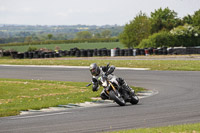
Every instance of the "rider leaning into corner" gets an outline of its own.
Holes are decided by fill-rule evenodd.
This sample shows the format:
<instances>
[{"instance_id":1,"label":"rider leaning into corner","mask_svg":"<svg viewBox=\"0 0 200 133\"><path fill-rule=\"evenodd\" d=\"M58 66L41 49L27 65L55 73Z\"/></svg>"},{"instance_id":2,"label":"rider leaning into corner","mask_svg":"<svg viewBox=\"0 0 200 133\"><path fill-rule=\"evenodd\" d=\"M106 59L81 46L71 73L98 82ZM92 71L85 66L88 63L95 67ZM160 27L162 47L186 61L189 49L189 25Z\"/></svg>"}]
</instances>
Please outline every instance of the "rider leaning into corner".
<instances>
[{"instance_id":1,"label":"rider leaning into corner","mask_svg":"<svg viewBox=\"0 0 200 133\"><path fill-rule=\"evenodd\" d=\"M92 63L90 66L90 71L93 77L92 78L92 82L93 86L92 87L93 91L98 91L99 87L98 79L101 75L102 77L103 72L107 72L108 75L112 75L115 76L111 73L113 73L115 69L115 66L108 66L110 67L103 66L99 66L95 63ZM124 81L125 80L119 77L117 77L117 80L119 84L122 88L124 90L129 93L129 94L134 95L134 90L128 86L126 82ZM104 93L106 92L102 91L100 97L101 95L101 97L103 100L108 99L110 98Z\"/></svg>"}]
</instances>

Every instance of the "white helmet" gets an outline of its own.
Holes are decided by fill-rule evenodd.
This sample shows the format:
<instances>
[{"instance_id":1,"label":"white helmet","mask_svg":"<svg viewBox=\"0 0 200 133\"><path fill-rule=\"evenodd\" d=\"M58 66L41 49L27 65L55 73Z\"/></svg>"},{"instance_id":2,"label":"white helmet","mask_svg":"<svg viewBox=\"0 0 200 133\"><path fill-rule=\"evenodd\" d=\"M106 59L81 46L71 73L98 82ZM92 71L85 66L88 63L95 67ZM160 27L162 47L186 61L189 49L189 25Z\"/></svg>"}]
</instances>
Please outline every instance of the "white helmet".
<instances>
[{"instance_id":1,"label":"white helmet","mask_svg":"<svg viewBox=\"0 0 200 133\"><path fill-rule=\"evenodd\" d=\"M90 71L93 76L98 76L100 73L100 69L97 65L96 63L92 63L90 66Z\"/></svg>"}]
</instances>

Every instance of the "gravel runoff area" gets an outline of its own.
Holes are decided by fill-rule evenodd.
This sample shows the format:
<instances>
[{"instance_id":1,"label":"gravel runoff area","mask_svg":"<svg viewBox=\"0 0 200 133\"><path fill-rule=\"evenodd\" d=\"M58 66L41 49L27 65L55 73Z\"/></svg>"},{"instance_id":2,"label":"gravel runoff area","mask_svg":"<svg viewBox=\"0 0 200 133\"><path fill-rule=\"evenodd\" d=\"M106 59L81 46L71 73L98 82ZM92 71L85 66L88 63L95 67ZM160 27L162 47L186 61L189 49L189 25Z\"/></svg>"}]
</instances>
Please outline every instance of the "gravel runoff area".
<instances>
[{"instance_id":1,"label":"gravel runoff area","mask_svg":"<svg viewBox=\"0 0 200 133\"><path fill-rule=\"evenodd\" d=\"M79 60L83 59L84 60L97 60L95 59L104 60L200 60L200 55L148 55L146 56L124 56L108 57L77 57L61 58L56 58L59 60Z\"/></svg>"}]
</instances>

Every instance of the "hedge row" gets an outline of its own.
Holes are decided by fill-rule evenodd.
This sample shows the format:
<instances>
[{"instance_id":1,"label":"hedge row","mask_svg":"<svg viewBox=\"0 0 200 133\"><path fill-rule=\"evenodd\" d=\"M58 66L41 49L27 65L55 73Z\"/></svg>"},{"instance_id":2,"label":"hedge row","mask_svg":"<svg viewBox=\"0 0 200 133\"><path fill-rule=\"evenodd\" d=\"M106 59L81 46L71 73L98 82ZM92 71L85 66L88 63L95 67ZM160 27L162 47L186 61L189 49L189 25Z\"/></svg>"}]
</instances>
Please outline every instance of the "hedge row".
<instances>
[{"instance_id":1,"label":"hedge row","mask_svg":"<svg viewBox=\"0 0 200 133\"><path fill-rule=\"evenodd\" d=\"M40 41L29 42L19 43L12 43L4 44L0 44L0 47L9 46L17 46L32 45L36 45L51 44L62 44L77 43L83 43L88 42L88 43L103 42L116 42L120 41L116 38L100 38L98 39L85 39L77 40L79 39L69 40L56 40Z\"/></svg>"},{"instance_id":2,"label":"hedge row","mask_svg":"<svg viewBox=\"0 0 200 133\"><path fill-rule=\"evenodd\" d=\"M157 47L155 48L162 47L181 47L179 46L185 47L189 47L200 46L200 37L198 36L189 36L173 35L167 32L158 32L160 33L156 33L148 37L147 39L143 39L140 43L138 47L140 48L151 47Z\"/></svg>"}]
</instances>

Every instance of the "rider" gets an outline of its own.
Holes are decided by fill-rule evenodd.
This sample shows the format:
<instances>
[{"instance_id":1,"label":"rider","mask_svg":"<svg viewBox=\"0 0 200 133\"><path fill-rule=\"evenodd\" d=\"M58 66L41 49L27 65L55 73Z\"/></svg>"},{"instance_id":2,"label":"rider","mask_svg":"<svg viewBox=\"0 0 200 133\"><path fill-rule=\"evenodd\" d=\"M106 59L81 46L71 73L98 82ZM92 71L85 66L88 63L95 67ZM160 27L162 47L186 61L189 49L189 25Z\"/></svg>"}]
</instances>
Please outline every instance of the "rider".
<instances>
[{"instance_id":1,"label":"rider","mask_svg":"<svg viewBox=\"0 0 200 133\"><path fill-rule=\"evenodd\" d=\"M115 68L115 66L111 66L107 67L105 66L101 66L99 67L96 63L92 63L90 66L90 71L93 77L92 78L92 82L93 86L92 87L93 91L98 91L99 86L98 79L101 75L102 77L103 72L107 72L108 75L112 74L114 72ZM126 90L129 94L134 95L134 90L128 86L126 82L125 83L124 79L118 77L117 80L119 84L122 88L124 90ZM101 98L104 100L109 98L104 92L103 90L101 93Z\"/></svg>"}]
</instances>

